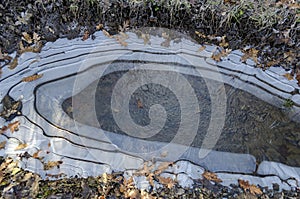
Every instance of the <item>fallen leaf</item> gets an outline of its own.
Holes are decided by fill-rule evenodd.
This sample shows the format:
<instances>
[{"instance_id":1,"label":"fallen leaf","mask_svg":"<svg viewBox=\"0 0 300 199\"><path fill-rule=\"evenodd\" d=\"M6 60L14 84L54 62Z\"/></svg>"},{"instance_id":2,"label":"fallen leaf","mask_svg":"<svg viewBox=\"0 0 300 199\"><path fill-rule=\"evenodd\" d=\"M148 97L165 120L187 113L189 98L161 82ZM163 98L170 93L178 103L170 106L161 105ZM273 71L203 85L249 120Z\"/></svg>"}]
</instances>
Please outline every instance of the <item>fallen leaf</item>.
<instances>
[{"instance_id":1,"label":"fallen leaf","mask_svg":"<svg viewBox=\"0 0 300 199\"><path fill-rule=\"evenodd\" d=\"M84 41L88 39L90 34L89 35L89 31L85 31L83 36L82 39Z\"/></svg>"},{"instance_id":2,"label":"fallen leaf","mask_svg":"<svg viewBox=\"0 0 300 199\"><path fill-rule=\"evenodd\" d=\"M125 32L129 27L130 22L131 21L127 20L125 22L124 20L122 27L120 24L119 27L119 31L121 32Z\"/></svg>"},{"instance_id":3,"label":"fallen leaf","mask_svg":"<svg viewBox=\"0 0 300 199\"><path fill-rule=\"evenodd\" d=\"M202 175L205 179L215 182L219 183L223 181L222 180L218 178L216 174L212 172L205 171Z\"/></svg>"},{"instance_id":4,"label":"fallen leaf","mask_svg":"<svg viewBox=\"0 0 300 199\"><path fill-rule=\"evenodd\" d=\"M139 190L135 189L128 189L126 193L125 191L125 198L136 199L136 198L140 198L140 194Z\"/></svg>"},{"instance_id":5,"label":"fallen leaf","mask_svg":"<svg viewBox=\"0 0 300 199\"><path fill-rule=\"evenodd\" d=\"M17 56L9 63L9 67L8 68L12 70L15 69L18 64L18 57Z\"/></svg>"},{"instance_id":6,"label":"fallen leaf","mask_svg":"<svg viewBox=\"0 0 300 199\"><path fill-rule=\"evenodd\" d=\"M202 45L204 46L202 46L197 50L200 52L201 52L206 49L206 46Z\"/></svg>"},{"instance_id":7,"label":"fallen leaf","mask_svg":"<svg viewBox=\"0 0 300 199\"><path fill-rule=\"evenodd\" d=\"M8 124L7 128L9 128L11 133L12 133L19 130L20 121L19 123L19 121L15 121L15 122Z\"/></svg>"},{"instance_id":8,"label":"fallen leaf","mask_svg":"<svg viewBox=\"0 0 300 199\"><path fill-rule=\"evenodd\" d=\"M211 57L212 59L218 62L222 61L221 60L222 54L220 53L214 53Z\"/></svg>"},{"instance_id":9,"label":"fallen leaf","mask_svg":"<svg viewBox=\"0 0 300 199\"><path fill-rule=\"evenodd\" d=\"M96 30L100 30L103 29L103 24L100 24L96 25Z\"/></svg>"},{"instance_id":10,"label":"fallen leaf","mask_svg":"<svg viewBox=\"0 0 300 199\"><path fill-rule=\"evenodd\" d=\"M206 35L197 31L195 31L195 34L199 37L204 38L208 37Z\"/></svg>"},{"instance_id":11,"label":"fallen leaf","mask_svg":"<svg viewBox=\"0 0 300 199\"><path fill-rule=\"evenodd\" d=\"M137 102L137 106L139 109L143 108L143 105L140 99L138 99Z\"/></svg>"},{"instance_id":12,"label":"fallen leaf","mask_svg":"<svg viewBox=\"0 0 300 199\"><path fill-rule=\"evenodd\" d=\"M161 184L169 188L170 190L176 183L172 178L168 177L166 178L161 176L157 176L157 178Z\"/></svg>"},{"instance_id":13,"label":"fallen leaf","mask_svg":"<svg viewBox=\"0 0 300 199\"><path fill-rule=\"evenodd\" d=\"M244 54L241 58L242 63L243 62L246 62L247 60L247 59L251 58L257 65L258 61L258 57L257 59L258 53L259 51L254 48L251 48L247 50L242 51L244 52Z\"/></svg>"},{"instance_id":14,"label":"fallen leaf","mask_svg":"<svg viewBox=\"0 0 300 199\"><path fill-rule=\"evenodd\" d=\"M36 43L40 40L40 36L35 32L34 31L33 36L34 43Z\"/></svg>"},{"instance_id":15,"label":"fallen leaf","mask_svg":"<svg viewBox=\"0 0 300 199\"><path fill-rule=\"evenodd\" d=\"M0 149L4 149L7 142L5 141L1 142L0 143Z\"/></svg>"},{"instance_id":16,"label":"fallen leaf","mask_svg":"<svg viewBox=\"0 0 300 199\"><path fill-rule=\"evenodd\" d=\"M9 55L5 53L4 55L2 52L0 47L0 60L12 60L12 57L8 56Z\"/></svg>"},{"instance_id":17,"label":"fallen leaf","mask_svg":"<svg viewBox=\"0 0 300 199\"><path fill-rule=\"evenodd\" d=\"M296 79L299 86L300 86L300 71L298 71L296 75Z\"/></svg>"},{"instance_id":18,"label":"fallen leaf","mask_svg":"<svg viewBox=\"0 0 300 199\"><path fill-rule=\"evenodd\" d=\"M17 174L17 173L21 171L21 169L17 167L16 167L12 169L11 174L13 176Z\"/></svg>"},{"instance_id":19,"label":"fallen leaf","mask_svg":"<svg viewBox=\"0 0 300 199\"><path fill-rule=\"evenodd\" d=\"M3 126L0 130L0 134L4 133L8 128L7 126Z\"/></svg>"},{"instance_id":20,"label":"fallen leaf","mask_svg":"<svg viewBox=\"0 0 300 199\"><path fill-rule=\"evenodd\" d=\"M285 73L283 76L287 78L288 80L292 80L293 79L293 75L292 77L291 73Z\"/></svg>"},{"instance_id":21,"label":"fallen leaf","mask_svg":"<svg viewBox=\"0 0 300 199\"><path fill-rule=\"evenodd\" d=\"M23 32L22 35L23 35L22 40L26 41L29 45L30 44L32 43L32 39L30 35L26 32Z\"/></svg>"},{"instance_id":22,"label":"fallen leaf","mask_svg":"<svg viewBox=\"0 0 300 199\"><path fill-rule=\"evenodd\" d=\"M163 172L167 169L170 168L168 167L173 165L173 162L162 162L155 171L154 174L157 175L161 174Z\"/></svg>"},{"instance_id":23,"label":"fallen leaf","mask_svg":"<svg viewBox=\"0 0 300 199\"><path fill-rule=\"evenodd\" d=\"M228 41L227 43L226 40L226 36L223 36L221 39L221 43L219 43L219 46L222 47L228 47L229 45Z\"/></svg>"},{"instance_id":24,"label":"fallen leaf","mask_svg":"<svg viewBox=\"0 0 300 199\"><path fill-rule=\"evenodd\" d=\"M24 82L30 82L38 79L42 77L44 75L42 74L35 74L27 77L25 77L21 80Z\"/></svg>"},{"instance_id":25,"label":"fallen leaf","mask_svg":"<svg viewBox=\"0 0 300 199\"><path fill-rule=\"evenodd\" d=\"M29 145L25 143L21 143L14 149L16 150L20 150L25 148Z\"/></svg>"},{"instance_id":26,"label":"fallen leaf","mask_svg":"<svg viewBox=\"0 0 300 199\"><path fill-rule=\"evenodd\" d=\"M142 33L141 37L144 41L144 45L151 43L150 42L150 34L144 34Z\"/></svg>"},{"instance_id":27,"label":"fallen leaf","mask_svg":"<svg viewBox=\"0 0 300 199\"><path fill-rule=\"evenodd\" d=\"M110 33L103 29L102 31L105 36L111 38L113 37L111 36Z\"/></svg>"},{"instance_id":28,"label":"fallen leaf","mask_svg":"<svg viewBox=\"0 0 300 199\"><path fill-rule=\"evenodd\" d=\"M55 167L60 167L58 166L64 162L62 161L50 161L46 163L44 163L44 170L49 170Z\"/></svg>"},{"instance_id":29,"label":"fallen leaf","mask_svg":"<svg viewBox=\"0 0 300 199\"><path fill-rule=\"evenodd\" d=\"M252 184L251 186L248 181L240 179L238 179L239 186L243 189L244 189L245 193L248 189L249 190L251 194L255 195L256 194L260 194L258 195L262 194L262 191L257 186Z\"/></svg>"},{"instance_id":30,"label":"fallen leaf","mask_svg":"<svg viewBox=\"0 0 300 199\"><path fill-rule=\"evenodd\" d=\"M255 185L250 185L249 190L250 188L250 193L254 195L258 194L259 195L263 194L262 193L261 189Z\"/></svg>"},{"instance_id":31,"label":"fallen leaf","mask_svg":"<svg viewBox=\"0 0 300 199\"><path fill-rule=\"evenodd\" d=\"M36 159L39 159L40 158L38 154L40 154L38 153L42 151L40 150L36 151L35 153L33 153L32 157Z\"/></svg>"},{"instance_id":32,"label":"fallen leaf","mask_svg":"<svg viewBox=\"0 0 300 199\"><path fill-rule=\"evenodd\" d=\"M51 147L51 143L49 141L48 146L49 147Z\"/></svg>"}]
</instances>

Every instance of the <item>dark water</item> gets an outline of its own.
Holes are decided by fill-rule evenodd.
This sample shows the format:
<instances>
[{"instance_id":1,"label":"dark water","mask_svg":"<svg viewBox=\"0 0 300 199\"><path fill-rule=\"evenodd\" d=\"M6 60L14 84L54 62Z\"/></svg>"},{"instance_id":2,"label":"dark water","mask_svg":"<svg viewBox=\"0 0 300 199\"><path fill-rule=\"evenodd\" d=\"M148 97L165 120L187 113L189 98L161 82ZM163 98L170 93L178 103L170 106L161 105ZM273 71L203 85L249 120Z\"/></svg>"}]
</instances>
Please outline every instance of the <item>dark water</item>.
<instances>
[{"instance_id":1,"label":"dark water","mask_svg":"<svg viewBox=\"0 0 300 199\"><path fill-rule=\"evenodd\" d=\"M254 155L260 163L263 160L268 160L280 162L293 166L300 166L300 123L293 122L285 115L283 110L273 106L244 91L225 85L227 100L226 115L225 124L214 150L238 153L248 153ZM150 123L149 114L150 107L156 104L162 105L165 109L167 116L166 123L160 132L149 138L143 138L146 140L152 141L171 142L178 130L180 124L181 118L180 104L175 94L169 89L161 85L152 83L139 87L131 96L129 103L129 110L132 120L139 125L144 126ZM111 106L111 99L113 90L118 80L128 71L116 71L108 74L84 89L82 92L93 92L93 89L96 84L95 102L95 106L97 118L102 129L106 131L118 134L125 134L118 126L114 119ZM200 147L206 134L209 124L211 115L212 105L209 93L204 79L198 76L184 75L194 90L198 100L200 109L198 113L200 116L200 120L197 134L191 145L196 147ZM78 122L88 125L93 125L88 119L89 111L89 105L84 104L84 99L82 103L79 107L79 112L84 115L83 119ZM72 112L69 111L72 104L72 98L77 99L76 102L80 104L80 93L70 98L66 99L62 105L65 112L72 118ZM167 71L165 75L175 75L176 72Z\"/></svg>"}]
</instances>

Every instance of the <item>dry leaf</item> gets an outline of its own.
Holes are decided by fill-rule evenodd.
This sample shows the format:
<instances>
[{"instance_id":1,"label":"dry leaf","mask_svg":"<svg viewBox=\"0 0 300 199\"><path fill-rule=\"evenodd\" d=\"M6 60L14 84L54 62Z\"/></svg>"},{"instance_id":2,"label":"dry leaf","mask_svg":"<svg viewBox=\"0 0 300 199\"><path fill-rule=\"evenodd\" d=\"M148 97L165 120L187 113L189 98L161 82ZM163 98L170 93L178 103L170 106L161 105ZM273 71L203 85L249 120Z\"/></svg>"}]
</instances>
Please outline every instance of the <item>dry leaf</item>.
<instances>
[{"instance_id":1,"label":"dry leaf","mask_svg":"<svg viewBox=\"0 0 300 199\"><path fill-rule=\"evenodd\" d=\"M36 74L26 77L25 77L21 80L24 82L30 82L40 78L44 75L42 74Z\"/></svg>"},{"instance_id":2,"label":"dry leaf","mask_svg":"<svg viewBox=\"0 0 300 199\"><path fill-rule=\"evenodd\" d=\"M259 195L263 194L262 193L261 189L255 185L250 185L249 190L250 188L250 193L254 195L258 194Z\"/></svg>"},{"instance_id":3,"label":"dry leaf","mask_svg":"<svg viewBox=\"0 0 300 199\"><path fill-rule=\"evenodd\" d=\"M239 186L243 189L244 189L245 193L248 189L249 190L251 194L255 195L256 194L260 194L258 195L262 194L262 191L257 186L252 184L251 186L249 183L250 182L240 179L238 179Z\"/></svg>"},{"instance_id":4,"label":"dry leaf","mask_svg":"<svg viewBox=\"0 0 300 199\"><path fill-rule=\"evenodd\" d=\"M22 40L26 41L29 45L30 44L32 43L32 39L30 35L26 32L23 32L22 35L23 35Z\"/></svg>"},{"instance_id":5,"label":"dry leaf","mask_svg":"<svg viewBox=\"0 0 300 199\"><path fill-rule=\"evenodd\" d=\"M218 62L222 61L221 60L222 54L220 53L214 53L211 57L212 59Z\"/></svg>"},{"instance_id":6,"label":"dry leaf","mask_svg":"<svg viewBox=\"0 0 300 199\"><path fill-rule=\"evenodd\" d=\"M150 40L150 34L144 34L142 33L141 37L144 41L144 45L151 43L149 42Z\"/></svg>"},{"instance_id":7,"label":"dry leaf","mask_svg":"<svg viewBox=\"0 0 300 199\"><path fill-rule=\"evenodd\" d=\"M282 76L286 77L288 80L292 80L293 78L293 76L289 73L287 73Z\"/></svg>"},{"instance_id":8,"label":"dry leaf","mask_svg":"<svg viewBox=\"0 0 300 199\"><path fill-rule=\"evenodd\" d=\"M103 29L103 24L100 24L96 25L96 30L100 30Z\"/></svg>"},{"instance_id":9,"label":"dry leaf","mask_svg":"<svg viewBox=\"0 0 300 199\"><path fill-rule=\"evenodd\" d=\"M16 150L20 150L25 148L29 145L25 143L21 143L14 149Z\"/></svg>"},{"instance_id":10,"label":"dry leaf","mask_svg":"<svg viewBox=\"0 0 300 199\"><path fill-rule=\"evenodd\" d=\"M34 43L36 43L40 40L40 36L36 33L34 31L33 36Z\"/></svg>"},{"instance_id":11,"label":"dry leaf","mask_svg":"<svg viewBox=\"0 0 300 199\"><path fill-rule=\"evenodd\" d=\"M135 189L129 189L129 191L128 189L126 193L125 191L125 198L136 199L136 198L140 198L140 195L139 190Z\"/></svg>"},{"instance_id":12,"label":"dry leaf","mask_svg":"<svg viewBox=\"0 0 300 199\"><path fill-rule=\"evenodd\" d=\"M4 149L7 142L5 141L1 142L0 143L0 149Z\"/></svg>"},{"instance_id":13,"label":"dry leaf","mask_svg":"<svg viewBox=\"0 0 300 199\"><path fill-rule=\"evenodd\" d=\"M39 150L33 154L32 157L36 159L37 159L41 158L38 156L39 152L41 152L41 150Z\"/></svg>"},{"instance_id":14,"label":"dry leaf","mask_svg":"<svg viewBox=\"0 0 300 199\"><path fill-rule=\"evenodd\" d=\"M246 53L241 57L241 61L243 62L247 62L245 61L250 58L257 64L258 62L258 57L257 59L258 53L259 51L253 48L251 48L245 51L242 52Z\"/></svg>"},{"instance_id":15,"label":"dry leaf","mask_svg":"<svg viewBox=\"0 0 300 199\"><path fill-rule=\"evenodd\" d=\"M12 60L12 57L8 56L9 55L5 53L4 55L2 52L0 47L0 60Z\"/></svg>"},{"instance_id":16,"label":"dry leaf","mask_svg":"<svg viewBox=\"0 0 300 199\"><path fill-rule=\"evenodd\" d=\"M204 46L202 46L197 50L200 52L201 52L206 49L206 46L202 45Z\"/></svg>"},{"instance_id":17,"label":"dry leaf","mask_svg":"<svg viewBox=\"0 0 300 199\"><path fill-rule=\"evenodd\" d=\"M229 45L228 41L227 43L226 40L226 36L223 36L221 39L221 43L219 43L219 46L222 47L228 47Z\"/></svg>"},{"instance_id":18,"label":"dry leaf","mask_svg":"<svg viewBox=\"0 0 300 199\"><path fill-rule=\"evenodd\" d=\"M195 34L199 37L204 38L208 37L206 35L197 31L195 31Z\"/></svg>"},{"instance_id":19,"label":"dry leaf","mask_svg":"<svg viewBox=\"0 0 300 199\"><path fill-rule=\"evenodd\" d=\"M49 147L51 147L51 143L49 141L48 146Z\"/></svg>"},{"instance_id":20,"label":"dry leaf","mask_svg":"<svg viewBox=\"0 0 300 199\"><path fill-rule=\"evenodd\" d=\"M121 32L125 32L129 27L130 22L131 21L127 20L123 22L123 26L120 26L119 24L119 31Z\"/></svg>"},{"instance_id":21,"label":"dry leaf","mask_svg":"<svg viewBox=\"0 0 300 199\"><path fill-rule=\"evenodd\" d=\"M111 36L110 33L103 29L102 31L105 36L111 38L113 37Z\"/></svg>"},{"instance_id":22,"label":"dry leaf","mask_svg":"<svg viewBox=\"0 0 300 199\"><path fill-rule=\"evenodd\" d=\"M44 170L49 170L55 167L60 167L58 166L64 162L62 161L49 161L48 163L44 163Z\"/></svg>"},{"instance_id":23,"label":"dry leaf","mask_svg":"<svg viewBox=\"0 0 300 199\"><path fill-rule=\"evenodd\" d=\"M83 36L82 39L84 41L88 39L90 34L89 35L89 31L85 31Z\"/></svg>"},{"instance_id":24,"label":"dry leaf","mask_svg":"<svg viewBox=\"0 0 300 199\"><path fill-rule=\"evenodd\" d=\"M138 99L137 102L137 106L139 109L143 108L143 105L140 99Z\"/></svg>"},{"instance_id":25,"label":"dry leaf","mask_svg":"<svg viewBox=\"0 0 300 199\"><path fill-rule=\"evenodd\" d=\"M7 126L3 126L0 130L0 134L4 133L8 128Z\"/></svg>"},{"instance_id":26,"label":"dry leaf","mask_svg":"<svg viewBox=\"0 0 300 199\"><path fill-rule=\"evenodd\" d=\"M176 183L172 178L168 177L166 178L161 176L157 176L157 178L161 184L169 188L170 190Z\"/></svg>"},{"instance_id":27,"label":"dry leaf","mask_svg":"<svg viewBox=\"0 0 300 199\"><path fill-rule=\"evenodd\" d=\"M205 179L219 183L223 181L222 180L218 178L216 174L212 172L205 171L202 175Z\"/></svg>"},{"instance_id":28,"label":"dry leaf","mask_svg":"<svg viewBox=\"0 0 300 199\"><path fill-rule=\"evenodd\" d=\"M8 68L12 70L15 69L18 64L18 57L17 56L9 63L9 67Z\"/></svg>"},{"instance_id":29,"label":"dry leaf","mask_svg":"<svg viewBox=\"0 0 300 199\"><path fill-rule=\"evenodd\" d=\"M158 175L165 171L165 170L169 168L169 166L172 166L173 164L173 162L162 162L155 171L155 173L154 171L155 175Z\"/></svg>"},{"instance_id":30,"label":"dry leaf","mask_svg":"<svg viewBox=\"0 0 300 199\"><path fill-rule=\"evenodd\" d=\"M296 75L296 79L299 86L300 86L300 71L298 71Z\"/></svg>"},{"instance_id":31,"label":"dry leaf","mask_svg":"<svg viewBox=\"0 0 300 199\"><path fill-rule=\"evenodd\" d=\"M19 130L20 121L19 123L19 121L15 121L15 122L8 124L7 128L9 128L11 133L12 133Z\"/></svg>"}]
</instances>

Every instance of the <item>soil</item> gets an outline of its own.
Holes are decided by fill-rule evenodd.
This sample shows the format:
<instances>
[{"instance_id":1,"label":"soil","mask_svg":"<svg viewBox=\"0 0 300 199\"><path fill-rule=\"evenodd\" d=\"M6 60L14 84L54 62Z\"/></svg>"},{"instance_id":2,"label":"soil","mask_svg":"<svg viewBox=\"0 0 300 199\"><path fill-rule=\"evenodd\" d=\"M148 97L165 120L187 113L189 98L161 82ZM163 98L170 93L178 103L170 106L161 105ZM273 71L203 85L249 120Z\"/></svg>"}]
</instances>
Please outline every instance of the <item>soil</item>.
<instances>
[{"instance_id":1,"label":"soil","mask_svg":"<svg viewBox=\"0 0 300 199\"><path fill-rule=\"evenodd\" d=\"M257 50L258 61L257 66L264 68L272 66L279 66L288 69L292 69L292 75L299 73L300 78L300 6L298 0L271 0L263 1L255 0L251 1L221 0L212 1L208 0L166 0L162 1L152 0L84 0L80 1L74 0L5 0L0 2L0 61L6 61L0 67L0 75L2 67L6 67L12 60L5 55L20 49L20 41L25 47L32 45L26 41L25 33L32 35L36 32L43 44L49 41L54 41L59 38L66 37L70 39L83 36L91 37L95 31L104 29L112 34L142 27L163 27L182 31L200 43L212 43L218 45L223 45L231 49L240 49L246 52L250 49ZM103 176L86 178L66 178L54 181L42 180L36 175L22 170L13 172L7 169L6 160L2 159L0 175L1 180L0 189L4 198L133 198L146 198L142 194L159 198L258 198L299 198L299 190L293 190L289 192L280 192L275 190L263 190L263 194L257 195L251 194L237 186L233 186L231 190L217 183L206 180L195 181L194 189L185 189L176 184L171 188L164 187L159 190L151 190L145 193L131 187L124 186L124 180L121 173L114 173L107 182L103 182ZM22 181L26 175L31 177L26 181Z\"/></svg>"}]
</instances>

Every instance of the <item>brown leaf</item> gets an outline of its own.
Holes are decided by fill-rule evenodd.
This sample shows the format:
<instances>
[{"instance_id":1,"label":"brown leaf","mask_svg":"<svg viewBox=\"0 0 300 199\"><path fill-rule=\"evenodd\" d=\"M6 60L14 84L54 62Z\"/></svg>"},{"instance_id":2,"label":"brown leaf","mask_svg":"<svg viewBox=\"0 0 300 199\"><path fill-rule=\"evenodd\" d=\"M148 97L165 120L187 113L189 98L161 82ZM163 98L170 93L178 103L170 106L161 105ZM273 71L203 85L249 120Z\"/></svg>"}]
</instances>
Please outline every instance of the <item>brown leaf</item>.
<instances>
[{"instance_id":1,"label":"brown leaf","mask_svg":"<svg viewBox=\"0 0 300 199\"><path fill-rule=\"evenodd\" d=\"M296 75L296 79L298 83L299 87L300 85L300 71L298 71Z\"/></svg>"},{"instance_id":2,"label":"brown leaf","mask_svg":"<svg viewBox=\"0 0 300 199\"><path fill-rule=\"evenodd\" d=\"M241 61L243 62L247 62L245 61L250 58L257 64L258 62L258 57L257 59L258 53L259 51L254 48L251 48L242 52L246 53L241 57Z\"/></svg>"},{"instance_id":3,"label":"brown leaf","mask_svg":"<svg viewBox=\"0 0 300 199\"><path fill-rule=\"evenodd\" d=\"M211 57L212 59L218 62L222 61L221 60L222 54L220 53L214 53Z\"/></svg>"},{"instance_id":4,"label":"brown leaf","mask_svg":"<svg viewBox=\"0 0 300 199\"><path fill-rule=\"evenodd\" d=\"M17 56L9 63L9 67L8 68L12 70L15 69L18 64L18 57Z\"/></svg>"},{"instance_id":5,"label":"brown leaf","mask_svg":"<svg viewBox=\"0 0 300 199\"><path fill-rule=\"evenodd\" d=\"M206 49L206 46L202 45L204 46L202 46L197 50L200 52L201 52Z\"/></svg>"},{"instance_id":6,"label":"brown leaf","mask_svg":"<svg viewBox=\"0 0 300 199\"><path fill-rule=\"evenodd\" d=\"M139 109L143 108L143 105L140 99L138 99L137 102L137 106Z\"/></svg>"},{"instance_id":7,"label":"brown leaf","mask_svg":"<svg viewBox=\"0 0 300 199\"><path fill-rule=\"evenodd\" d=\"M110 33L103 29L102 31L105 36L111 38L113 37L111 36Z\"/></svg>"},{"instance_id":8,"label":"brown leaf","mask_svg":"<svg viewBox=\"0 0 300 199\"><path fill-rule=\"evenodd\" d=\"M96 30L100 30L103 29L103 24L100 24L96 25Z\"/></svg>"},{"instance_id":9,"label":"brown leaf","mask_svg":"<svg viewBox=\"0 0 300 199\"><path fill-rule=\"evenodd\" d=\"M165 170L169 168L169 166L172 166L173 164L173 162L162 162L155 171L155 173L154 171L155 175L158 175L165 171Z\"/></svg>"},{"instance_id":10,"label":"brown leaf","mask_svg":"<svg viewBox=\"0 0 300 199\"><path fill-rule=\"evenodd\" d=\"M33 36L34 43L36 43L40 40L40 36L36 33L34 31Z\"/></svg>"},{"instance_id":11,"label":"brown leaf","mask_svg":"<svg viewBox=\"0 0 300 199\"><path fill-rule=\"evenodd\" d=\"M150 34L146 34L142 33L141 36L141 37L144 41L144 45L151 43L149 42L150 38Z\"/></svg>"},{"instance_id":12,"label":"brown leaf","mask_svg":"<svg viewBox=\"0 0 300 199\"><path fill-rule=\"evenodd\" d=\"M12 133L19 130L20 121L19 123L19 121L15 121L15 122L8 124L7 128L9 128L11 133Z\"/></svg>"},{"instance_id":13,"label":"brown leaf","mask_svg":"<svg viewBox=\"0 0 300 199\"><path fill-rule=\"evenodd\" d=\"M7 126L3 126L0 130L0 134L4 133L8 128Z\"/></svg>"},{"instance_id":14,"label":"brown leaf","mask_svg":"<svg viewBox=\"0 0 300 199\"><path fill-rule=\"evenodd\" d=\"M223 181L222 180L218 178L216 174L212 172L205 171L202 175L205 179L215 182L219 183Z\"/></svg>"},{"instance_id":15,"label":"brown leaf","mask_svg":"<svg viewBox=\"0 0 300 199\"><path fill-rule=\"evenodd\" d=\"M119 25L119 31L121 32L125 32L129 27L130 22L131 21L128 20L124 21L122 26Z\"/></svg>"},{"instance_id":16,"label":"brown leaf","mask_svg":"<svg viewBox=\"0 0 300 199\"><path fill-rule=\"evenodd\" d=\"M24 82L30 82L38 79L42 77L44 75L42 74L35 74L27 77L25 77L21 80Z\"/></svg>"},{"instance_id":17,"label":"brown leaf","mask_svg":"<svg viewBox=\"0 0 300 199\"><path fill-rule=\"evenodd\" d=\"M44 163L44 170L49 170L55 167L60 167L58 166L64 162L62 161L49 161L48 163Z\"/></svg>"},{"instance_id":18,"label":"brown leaf","mask_svg":"<svg viewBox=\"0 0 300 199\"><path fill-rule=\"evenodd\" d=\"M0 149L4 149L7 142L5 141L4 141L0 143Z\"/></svg>"},{"instance_id":19,"label":"brown leaf","mask_svg":"<svg viewBox=\"0 0 300 199\"><path fill-rule=\"evenodd\" d=\"M230 43L226 42L226 36L223 36L221 40L221 43L219 43L220 48L221 47L227 47L230 45L228 44Z\"/></svg>"},{"instance_id":20,"label":"brown leaf","mask_svg":"<svg viewBox=\"0 0 300 199\"><path fill-rule=\"evenodd\" d=\"M1 47L0 50L0 60L12 60L12 57L8 56L7 54L3 54L1 50Z\"/></svg>"},{"instance_id":21,"label":"brown leaf","mask_svg":"<svg viewBox=\"0 0 300 199\"><path fill-rule=\"evenodd\" d=\"M256 194L261 195L262 193L261 189L255 185L250 185L249 189L251 194L256 195Z\"/></svg>"},{"instance_id":22,"label":"brown leaf","mask_svg":"<svg viewBox=\"0 0 300 199\"><path fill-rule=\"evenodd\" d=\"M208 37L206 35L197 31L195 31L195 34L199 37L204 38Z\"/></svg>"},{"instance_id":23,"label":"brown leaf","mask_svg":"<svg viewBox=\"0 0 300 199\"><path fill-rule=\"evenodd\" d=\"M32 43L32 39L30 35L26 32L23 32L22 35L23 35L22 40L26 41L29 45L30 44Z\"/></svg>"},{"instance_id":24,"label":"brown leaf","mask_svg":"<svg viewBox=\"0 0 300 199\"><path fill-rule=\"evenodd\" d=\"M157 178L161 184L169 188L170 190L176 183L172 178L168 177L166 178L161 176L157 176Z\"/></svg>"},{"instance_id":25,"label":"brown leaf","mask_svg":"<svg viewBox=\"0 0 300 199\"><path fill-rule=\"evenodd\" d=\"M29 145L25 143L21 143L14 149L16 150L20 150L25 148Z\"/></svg>"},{"instance_id":26,"label":"brown leaf","mask_svg":"<svg viewBox=\"0 0 300 199\"><path fill-rule=\"evenodd\" d=\"M292 77L291 73L285 73L283 76L287 78L288 80L292 80L293 79L293 75Z\"/></svg>"},{"instance_id":27,"label":"brown leaf","mask_svg":"<svg viewBox=\"0 0 300 199\"><path fill-rule=\"evenodd\" d=\"M33 158L38 159L40 158L38 154L40 154L38 153L42 151L40 150L36 151L32 156Z\"/></svg>"},{"instance_id":28,"label":"brown leaf","mask_svg":"<svg viewBox=\"0 0 300 199\"><path fill-rule=\"evenodd\" d=\"M260 194L258 195L262 194L262 191L257 186L252 184L251 186L248 181L240 179L238 179L239 186L243 189L244 189L245 193L248 189L249 190L251 194L255 195L256 194Z\"/></svg>"},{"instance_id":29,"label":"brown leaf","mask_svg":"<svg viewBox=\"0 0 300 199\"><path fill-rule=\"evenodd\" d=\"M84 41L88 39L90 35L89 32L90 31L85 31L82 39Z\"/></svg>"}]
</instances>

